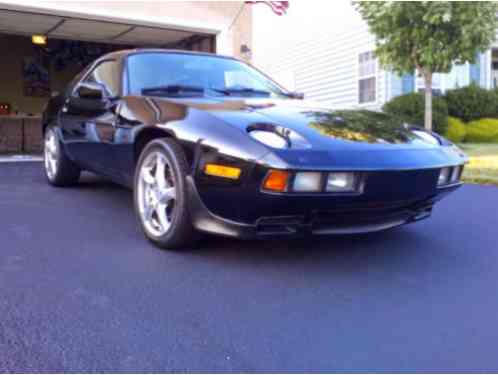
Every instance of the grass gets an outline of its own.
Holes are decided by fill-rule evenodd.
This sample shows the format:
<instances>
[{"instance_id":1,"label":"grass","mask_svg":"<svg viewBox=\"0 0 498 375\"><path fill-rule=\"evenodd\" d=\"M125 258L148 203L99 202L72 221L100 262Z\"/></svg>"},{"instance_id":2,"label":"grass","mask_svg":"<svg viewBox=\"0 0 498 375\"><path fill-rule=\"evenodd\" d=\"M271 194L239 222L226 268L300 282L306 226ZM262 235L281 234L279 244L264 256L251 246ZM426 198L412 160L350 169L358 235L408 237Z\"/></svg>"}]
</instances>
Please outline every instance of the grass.
<instances>
[{"instance_id":1,"label":"grass","mask_svg":"<svg viewBox=\"0 0 498 375\"><path fill-rule=\"evenodd\" d=\"M466 166L462 178L464 182L484 184L489 184L498 185L498 144L460 144L459 146L470 158L470 162Z\"/></svg>"}]
</instances>

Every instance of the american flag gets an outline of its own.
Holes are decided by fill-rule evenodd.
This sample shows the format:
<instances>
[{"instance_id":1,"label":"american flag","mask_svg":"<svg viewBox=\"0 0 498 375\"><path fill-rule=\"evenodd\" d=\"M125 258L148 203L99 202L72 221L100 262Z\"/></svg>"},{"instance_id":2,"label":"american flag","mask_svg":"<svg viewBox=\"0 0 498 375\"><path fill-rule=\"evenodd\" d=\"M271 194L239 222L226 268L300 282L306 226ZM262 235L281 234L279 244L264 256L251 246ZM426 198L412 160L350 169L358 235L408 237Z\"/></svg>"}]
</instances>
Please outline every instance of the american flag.
<instances>
[{"instance_id":1,"label":"american flag","mask_svg":"<svg viewBox=\"0 0 498 375\"><path fill-rule=\"evenodd\" d=\"M263 3L265 4L271 8L274 13L280 16L285 14L286 13L288 8L289 8L289 1L247 1L244 3L251 4Z\"/></svg>"}]
</instances>

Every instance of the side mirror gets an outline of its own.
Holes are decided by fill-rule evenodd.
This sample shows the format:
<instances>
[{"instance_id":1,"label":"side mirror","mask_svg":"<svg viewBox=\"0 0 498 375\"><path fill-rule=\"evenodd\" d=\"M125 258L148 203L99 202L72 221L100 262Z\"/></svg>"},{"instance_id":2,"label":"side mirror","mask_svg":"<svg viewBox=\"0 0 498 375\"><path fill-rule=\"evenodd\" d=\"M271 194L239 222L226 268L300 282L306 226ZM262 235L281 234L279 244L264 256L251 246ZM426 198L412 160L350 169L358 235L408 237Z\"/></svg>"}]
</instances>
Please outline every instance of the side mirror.
<instances>
[{"instance_id":1,"label":"side mirror","mask_svg":"<svg viewBox=\"0 0 498 375\"><path fill-rule=\"evenodd\" d=\"M105 91L104 87L100 84L96 83L84 82L86 83L81 83L78 87L76 91L77 96L82 99L87 99L103 101L106 97Z\"/></svg>"},{"instance_id":2,"label":"side mirror","mask_svg":"<svg viewBox=\"0 0 498 375\"><path fill-rule=\"evenodd\" d=\"M304 98L304 93L298 92L291 92L289 96L294 99L303 100Z\"/></svg>"}]
</instances>

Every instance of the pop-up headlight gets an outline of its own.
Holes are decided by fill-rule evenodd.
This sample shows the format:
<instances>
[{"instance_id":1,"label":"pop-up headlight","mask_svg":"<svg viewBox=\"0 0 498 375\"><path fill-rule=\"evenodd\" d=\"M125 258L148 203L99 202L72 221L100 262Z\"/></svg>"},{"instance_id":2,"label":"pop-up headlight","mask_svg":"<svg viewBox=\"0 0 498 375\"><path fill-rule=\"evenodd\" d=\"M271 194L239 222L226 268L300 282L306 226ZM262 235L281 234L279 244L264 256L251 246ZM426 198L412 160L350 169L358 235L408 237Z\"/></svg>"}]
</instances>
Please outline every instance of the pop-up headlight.
<instances>
[{"instance_id":1,"label":"pop-up headlight","mask_svg":"<svg viewBox=\"0 0 498 375\"><path fill-rule=\"evenodd\" d=\"M274 132L262 130L254 130L249 132L250 136L260 142L270 147L275 148L281 148L279 149L287 148L288 142L286 139Z\"/></svg>"},{"instance_id":2,"label":"pop-up headlight","mask_svg":"<svg viewBox=\"0 0 498 375\"><path fill-rule=\"evenodd\" d=\"M256 140L270 147L281 149L289 148L296 149L303 149L311 147L309 143L305 138L295 131L278 125L262 123L250 125L247 129L249 135Z\"/></svg>"}]
</instances>

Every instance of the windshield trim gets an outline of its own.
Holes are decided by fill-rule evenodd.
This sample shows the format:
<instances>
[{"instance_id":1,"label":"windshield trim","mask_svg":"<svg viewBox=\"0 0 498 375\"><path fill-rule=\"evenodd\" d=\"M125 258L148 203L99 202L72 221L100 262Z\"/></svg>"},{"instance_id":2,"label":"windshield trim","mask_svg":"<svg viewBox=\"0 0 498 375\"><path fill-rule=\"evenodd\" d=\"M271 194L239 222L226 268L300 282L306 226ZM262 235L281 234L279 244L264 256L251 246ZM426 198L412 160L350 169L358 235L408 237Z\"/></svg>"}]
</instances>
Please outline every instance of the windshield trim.
<instances>
[{"instance_id":1,"label":"windshield trim","mask_svg":"<svg viewBox=\"0 0 498 375\"><path fill-rule=\"evenodd\" d=\"M243 64L253 69L262 75L272 83L280 90L284 96L288 96L293 93L278 83L267 74L251 64L245 61L238 59L234 57L215 54L207 53L202 53L191 51L184 51L180 50L175 52L163 50L145 50L143 51L135 51L130 53L123 57L123 68L125 71L124 77L126 77L126 84L122 86L123 96L130 95L130 91L129 61L129 57L137 55L150 54L184 55L198 56L202 56L229 60L233 60Z\"/></svg>"}]
</instances>

